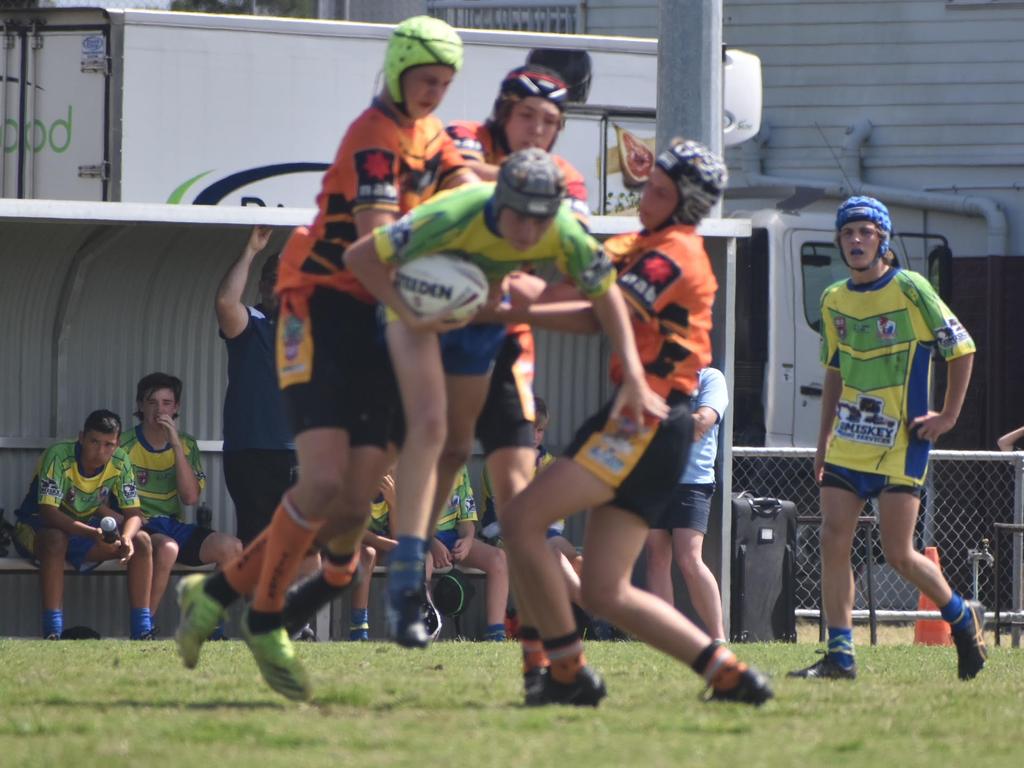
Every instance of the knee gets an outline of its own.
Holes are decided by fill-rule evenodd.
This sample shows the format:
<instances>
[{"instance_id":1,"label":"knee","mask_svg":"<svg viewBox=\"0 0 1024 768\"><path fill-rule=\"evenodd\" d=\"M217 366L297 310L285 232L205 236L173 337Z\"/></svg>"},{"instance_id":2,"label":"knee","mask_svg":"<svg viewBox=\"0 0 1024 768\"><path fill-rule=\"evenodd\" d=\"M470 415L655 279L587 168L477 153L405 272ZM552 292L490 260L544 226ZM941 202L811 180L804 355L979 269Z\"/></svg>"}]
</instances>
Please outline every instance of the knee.
<instances>
[{"instance_id":1,"label":"knee","mask_svg":"<svg viewBox=\"0 0 1024 768\"><path fill-rule=\"evenodd\" d=\"M133 548L137 554L149 557L153 557L153 549L152 540L150 536L147 532L140 530L135 535L132 540ZM175 556L177 552L177 545L174 543Z\"/></svg>"},{"instance_id":2,"label":"knee","mask_svg":"<svg viewBox=\"0 0 1024 768\"><path fill-rule=\"evenodd\" d=\"M220 544L220 557L216 562L226 562L234 559L241 555L243 548L241 540L233 536L223 535Z\"/></svg>"},{"instance_id":3,"label":"knee","mask_svg":"<svg viewBox=\"0 0 1024 768\"><path fill-rule=\"evenodd\" d=\"M472 436L467 440L463 440L459 439L447 441L441 453L440 462L446 466L453 469L459 469L469 461L472 450Z\"/></svg>"},{"instance_id":4,"label":"knee","mask_svg":"<svg viewBox=\"0 0 1024 768\"><path fill-rule=\"evenodd\" d=\"M690 580L702 576L705 569L703 561L699 557L688 554L677 559L677 563L680 570L686 580Z\"/></svg>"},{"instance_id":5,"label":"knee","mask_svg":"<svg viewBox=\"0 0 1024 768\"><path fill-rule=\"evenodd\" d=\"M420 411L412 416L406 415L407 426L406 431L406 446L410 443L416 444L443 445L447 437L447 414L444 408L431 407Z\"/></svg>"},{"instance_id":6,"label":"knee","mask_svg":"<svg viewBox=\"0 0 1024 768\"><path fill-rule=\"evenodd\" d=\"M360 552L360 561L364 568L372 567L377 557L377 551L374 547L367 545L363 545Z\"/></svg>"},{"instance_id":7,"label":"knee","mask_svg":"<svg viewBox=\"0 0 1024 768\"><path fill-rule=\"evenodd\" d=\"M154 546L153 553L154 561L168 566L176 562L179 551L179 546L175 540L171 539L167 539ZM138 540L136 539L136 547Z\"/></svg>"},{"instance_id":8,"label":"knee","mask_svg":"<svg viewBox=\"0 0 1024 768\"><path fill-rule=\"evenodd\" d=\"M63 532L53 529L41 529L35 534L34 553L37 559L41 561L52 559L63 559L66 554L68 542L67 536Z\"/></svg>"},{"instance_id":9,"label":"knee","mask_svg":"<svg viewBox=\"0 0 1024 768\"><path fill-rule=\"evenodd\" d=\"M502 550L497 548L492 548L493 552L488 561L488 575L502 577L507 579L508 569L506 553Z\"/></svg>"},{"instance_id":10,"label":"knee","mask_svg":"<svg viewBox=\"0 0 1024 768\"><path fill-rule=\"evenodd\" d=\"M883 547L883 552L886 562L901 575L905 575L910 570L914 557L914 552L908 548Z\"/></svg>"},{"instance_id":11,"label":"knee","mask_svg":"<svg viewBox=\"0 0 1024 768\"><path fill-rule=\"evenodd\" d=\"M656 542L648 541L645 547L646 557L647 555L648 568L656 570L661 570L670 568L672 560L672 552L670 547L664 545L660 542Z\"/></svg>"},{"instance_id":12,"label":"knee","mask_svg":"<svg viewBox=\"0 0 1024 768\"><path fill-rule=\"evenodd\" d=\"M344 506L345 492L344 477L337 467L331 466L311 468L300 473L296 489L304 503L314 505L319 509L330 507ZM300 510L301 514L307 515L318 510Z\"/></svg>"}]
</instances>

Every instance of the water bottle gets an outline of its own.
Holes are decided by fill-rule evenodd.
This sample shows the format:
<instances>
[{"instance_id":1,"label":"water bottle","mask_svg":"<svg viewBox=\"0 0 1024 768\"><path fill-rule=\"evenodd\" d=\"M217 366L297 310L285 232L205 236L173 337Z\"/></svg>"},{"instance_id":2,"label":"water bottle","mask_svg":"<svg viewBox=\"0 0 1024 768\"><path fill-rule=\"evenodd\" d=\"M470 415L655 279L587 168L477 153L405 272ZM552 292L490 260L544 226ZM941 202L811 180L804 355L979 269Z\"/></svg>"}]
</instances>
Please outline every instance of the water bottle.
<instances>
[{"instance_id":1,"label":"water bottle","mask_svg":"<svg viewBox=\"0 0 1024 768\"><path fill-rule=\"evenodd\" d=\"M117 541L118 537L118 528L116 519L110 516L104 516L100 522L100 527L102 534L102 540L106 543L113 543Z\"/></svg>"},{"instance_id":2,"label":"water bottle","mask_svg":"<svg viewBox=\"0 0 1024 768\"><path fill-rule=\"evenodd\" d=\"M208 505L202 502L196 509L196 524L201 528L212 529L212 511Z\"/></svg>"}]
</instances>

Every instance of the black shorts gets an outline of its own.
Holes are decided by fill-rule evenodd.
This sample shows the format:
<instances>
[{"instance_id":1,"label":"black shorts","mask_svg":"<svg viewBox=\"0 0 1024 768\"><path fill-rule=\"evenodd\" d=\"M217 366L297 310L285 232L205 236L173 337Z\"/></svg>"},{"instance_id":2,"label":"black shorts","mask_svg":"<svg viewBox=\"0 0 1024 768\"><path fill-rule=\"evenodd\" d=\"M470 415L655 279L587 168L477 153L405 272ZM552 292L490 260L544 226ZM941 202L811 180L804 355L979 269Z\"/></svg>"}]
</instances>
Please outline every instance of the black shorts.
<instances>
[{"instance_id":1,"label":"black shorts","mask_svg":"<svg viewBox=\"0 0 1024 768\"><path fill-rule=\"evenodd\" d=\"M669 397L670 414L655 430L631 437L618 434L614 425L609 425L608 418L613 401L609 401L601 410L587 420L577 432L565 454L613 488L616 492L611 504L636 514L649 525L656 523L671 500L672 494L686 466L692 444L693 426L688 396Z\"/></svg>"},{"instance_id":2,"label":"black shorts","mask_svg":"<svg viewBox=\"0 0 1024 768\"><path fill-rule=\"evenodd\" d=\"M286 292L282 297L278 326L277 351L278 376L293 431L297 435L312 428L331 427L347 430L351 447L371 445L384 449L391 442L400 444L404 431L399 392L385 343L376 305L370 305L342 292L318 287L308 298L297 292Z\"/></svg>"},{"instance_id":3,"label":"black shorts","mask_svg":"<svg viewBox=\"0 0 1024 768\"><path fill-rule=\"evenodd\" d=\"M228 451L223 454L223 469L227 488L235 507L237 536L245 546L270 524L275 510L286 490L293 485L297 477L297 464L295 452L286 450L244 450L240 451Z\"/></svg>"},{"instance_id":4,"label":"black shorts","mask_svg":"<svg viewBox=\"0 0 1024 768\"><path fill-rule=\"evenodd\" d=\"M476 436L480 441L485 457L499 449L509 447L534 447L534 425L535 418L533 386L535 356L533 335L528 327L523 331L510 332L506 335L495 362L485 403L476 425Z\"/></svg>"},{"instance_id":5,"label":"black shorts","mask_svg":"<svg viewBox=\"0 0 1024 768\"><path fill-rule=\"evenodd\" d=\"M659 519L650 527L670 531L676 529L690 529L706 535L710 517L711 503L715 490L715 483L708 484L677 484L667 505Z\"/></svg>"}]
</instances>

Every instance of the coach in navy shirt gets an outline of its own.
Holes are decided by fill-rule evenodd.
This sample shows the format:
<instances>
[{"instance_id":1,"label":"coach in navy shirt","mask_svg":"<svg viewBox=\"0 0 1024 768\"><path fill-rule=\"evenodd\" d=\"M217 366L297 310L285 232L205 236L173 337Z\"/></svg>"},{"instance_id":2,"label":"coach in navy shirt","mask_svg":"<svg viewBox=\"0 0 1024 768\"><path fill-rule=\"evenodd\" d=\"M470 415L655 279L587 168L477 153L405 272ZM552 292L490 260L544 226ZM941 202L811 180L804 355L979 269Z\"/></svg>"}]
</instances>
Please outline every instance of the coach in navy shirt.
<instances>
[{"instance_id":1,"label":"coach in navy shirt","mask_svg":"<svg viewBox=\"0 0 1024 768\"><path fill-rule=\"evenodd\" d=\"M235 506L238 536L246 545L267 526L284 491L293 484L296 464L293 441L278 384L275 359L277 300L274 290L277 275L278 255L267 257L260 274L259 287L260 303L252 307L243 303L242 296L255 258L266 246L272 233L270 227L255 227L245 248L221 282L216 295L216 311L221 337L225 340L228 352L228 386L224 402L223 449L224 474L228 490Z\"/></svg>"}]
</instances>

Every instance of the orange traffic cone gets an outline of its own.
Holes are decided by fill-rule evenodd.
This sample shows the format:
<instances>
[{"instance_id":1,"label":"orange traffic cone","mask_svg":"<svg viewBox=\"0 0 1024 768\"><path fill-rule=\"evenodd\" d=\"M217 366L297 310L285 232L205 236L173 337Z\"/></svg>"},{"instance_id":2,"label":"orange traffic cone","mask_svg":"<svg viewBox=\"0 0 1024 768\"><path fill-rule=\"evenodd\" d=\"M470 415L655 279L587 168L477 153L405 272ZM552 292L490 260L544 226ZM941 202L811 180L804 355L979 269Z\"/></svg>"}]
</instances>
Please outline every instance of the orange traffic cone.
<instances>
[{"instance_id":1,"label":"orange traffic cone","mask_svg":"<svg viewBox=\"0 0 1024 768\"><path fill-rule=\"evenodd\" d=\"M941 619L920 619L916 622L915 631L915 644L948 646L953 644L949 623ZM918 611L937 611L938 609L934 602L922 593L919 596ZM925 547L924 556L941 568L937 547Z\"/></svg>"}]
</instances>

